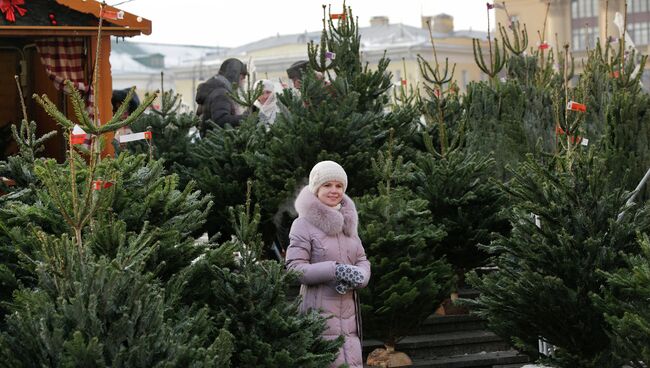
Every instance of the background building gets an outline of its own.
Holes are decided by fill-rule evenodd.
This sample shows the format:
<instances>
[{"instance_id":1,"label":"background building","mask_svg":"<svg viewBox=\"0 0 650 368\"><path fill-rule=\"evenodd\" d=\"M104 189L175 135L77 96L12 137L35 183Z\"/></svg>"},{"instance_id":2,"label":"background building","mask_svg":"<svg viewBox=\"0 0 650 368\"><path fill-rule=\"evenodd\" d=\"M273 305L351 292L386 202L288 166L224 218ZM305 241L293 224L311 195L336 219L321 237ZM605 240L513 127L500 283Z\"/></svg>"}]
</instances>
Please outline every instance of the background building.
<instances>
[{"instance_id":1,"label":"background building","mask_svg":"<svg viewBox=\"0 0 650 368\"><path fill-rule=\"evenodd\" d=\"M165 89L172 88L183 96L183 102L188 109L195 109L194 98L197 85L217 73L222 61L230 57L236 57L248 64L254 65L252 75L254 79L266 78L288 82L286 70L294 61L307 59L307 44L311 41L318 44L322 30L297 34L272 36L232 49L189 46L178 46L124 42L114 44L111 59L115 86L126 87L136 85L140 94L160 88L160 70L165 72ZM432 48L426 23L428 19L431 23L439 60L443 63L446 57L450 63L456 63L455 79L462 90L470 81L484 78L473 60L472 37L486 41L487 33L468 30L454 31L453 18L445 13L430 17L422 17L421 28L402 24L391 24L388 17L379 16L371 18L371 26L360 28L362 58L374 68L384 53L392 60L389 69L392 73L395 84L406 78L407 84L415 86L421 81L417 60L418 53L429 61L433 60Z\"/></svg>"},{"instance_id":2,"label":"background building","mask_svg":"<svg viewBox=\"0 0 650 368\"><path fill-rule=\"evenodd\" d=\"M505 4L507 9L495 9L496 21L504 26L515 20L527 25L532 47L545 40L553 47L569 43L571 50L579 57L584 56L587 49L593 48L598 40L605 40L608 36L619 37L619 29L614 21L616 13L625 14L625 0L508 0ZM650 50L650 0L627 0L627 29L638 50L646 55ZM540 40L537 31L544 35L544 40Z\"/></svg>"}]
</instances>

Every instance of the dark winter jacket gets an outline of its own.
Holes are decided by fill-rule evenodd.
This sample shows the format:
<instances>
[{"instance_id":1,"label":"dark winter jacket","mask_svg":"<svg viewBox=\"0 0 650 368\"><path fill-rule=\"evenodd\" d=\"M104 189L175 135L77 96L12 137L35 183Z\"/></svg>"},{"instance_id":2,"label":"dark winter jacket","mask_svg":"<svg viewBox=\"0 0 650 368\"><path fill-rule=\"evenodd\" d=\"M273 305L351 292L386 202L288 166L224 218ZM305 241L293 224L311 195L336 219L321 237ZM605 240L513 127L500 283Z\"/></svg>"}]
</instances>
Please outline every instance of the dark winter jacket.
<instances>
[{"instance_id":1,"label":"dark winter jacket","mask_svg":"<svg viewBox=\"0 0 650 368\"><path fill-rule=\"evenodd\" d=\"M287 269L298 271L301 275L300 280L303 285L301 289L302 301L301 310L306 311L311 309L318 310L327 320L327 328L323 334L323 338L330 340L344 335L345 341L336 360L330 367L337 367L346 362L350 368L363 368L363 363L360 337L361 333L361 319L356 291L350 291L342 295L335 290L336 283L335 274L336 264L340 263L358 266L365 277L361 287L366 287L370 276L370 265L357 232L358 217L355 205L348 196L344 196L340 210L325 206L306 186L296 199L295 206L299 216L293 223L289 236L290 242L286 257Z\"/></svg>"},{"instance_id":2,"label":"dark winter jacket","mask_svg":"<svg viewBox=\"0 0 650 368\"><path fill-rule=\"evenodd\" d=\"M237 59L226 59L222 65L217 75L200 84L197 89L196 102L200 105L197 114L201 116L201 121L211 120L218 125L223 127L226 123L236 127L239 124L244 115L237 115L234 101L227 94L232 91L233 84L238 85L240 79L240 75L247 74L246 65Z\"/></svg>"}]
</instances>

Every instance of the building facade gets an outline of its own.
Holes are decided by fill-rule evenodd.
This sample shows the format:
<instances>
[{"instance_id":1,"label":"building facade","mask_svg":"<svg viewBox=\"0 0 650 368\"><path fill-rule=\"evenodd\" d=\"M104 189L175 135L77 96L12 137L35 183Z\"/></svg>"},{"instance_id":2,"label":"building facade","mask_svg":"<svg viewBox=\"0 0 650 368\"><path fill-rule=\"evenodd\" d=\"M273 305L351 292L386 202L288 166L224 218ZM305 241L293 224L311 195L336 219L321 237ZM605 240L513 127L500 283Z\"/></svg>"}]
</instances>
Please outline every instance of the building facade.
<instances>
[{"instance_id":1,"label":"building facade","mask_svg":"<svg viewBox=\"0 0 650 368\"><path fill-rule=\"evenodd\" d=\"M164 48L156 46L145 46L158 53L165 54L165 67L161 69L144 65L133 57L141 51L129 51L125 45L123 54L116 45L111 60L114 72L114 85L124 87L136 85L140 94L160 88L160 71L165 70L165 89L172 88L182 95L184 107L190 110L195 109L194 99L197 85L216 74L223 60L233 56L252 66L252 79L272 79L277 81L288 82L286 70L295 61L307 59L307 44L312 41L318 45L322 31L315 31L298 34L273 36L239 47L228 49L207 48L202 50L203 54L171 64L167 62L168 57ZM362 60L374 68L385 52L391 62L389 68L395 84L399 84L402 80L406 80L407 85L417 86L422 80L417 62L418 53L432 63L433 55L427 20L432 24L433 35L439 60L449 59L450 65L456 63L456 73L454 77L462 91L469 82L485 78L475 63L472 46L472 39L477 38L485 42L488 33L468 30L454 31L453 17L443 14L431 17L422 17L421 27L390 23L388 18L383 16L371 18L371 26L360 28Z\"/></svg>"},{"instance_id":2,"label":"building facade","mask_svg":"<svg viewBox=\"0 0 650 368\"><path fill-rule=\"evenodd\" d=\"M497 9L495 15L497 23L506 25L515 20L522 24L526 24L532 45L545 41L553 47L561 46L568 43L571 49L578 57L584 56L587 49L592 49L599 40L605 40L611 36L616 38L620 37L619 28L616 14L619 13L620 25L625 18L626 0L510 0L505 3L506 7ZM637 49L646 55L650 50L650 0L627 0L627 30ZM540 40L537 31L544 37Z\"/></svg>"}]
</instances>

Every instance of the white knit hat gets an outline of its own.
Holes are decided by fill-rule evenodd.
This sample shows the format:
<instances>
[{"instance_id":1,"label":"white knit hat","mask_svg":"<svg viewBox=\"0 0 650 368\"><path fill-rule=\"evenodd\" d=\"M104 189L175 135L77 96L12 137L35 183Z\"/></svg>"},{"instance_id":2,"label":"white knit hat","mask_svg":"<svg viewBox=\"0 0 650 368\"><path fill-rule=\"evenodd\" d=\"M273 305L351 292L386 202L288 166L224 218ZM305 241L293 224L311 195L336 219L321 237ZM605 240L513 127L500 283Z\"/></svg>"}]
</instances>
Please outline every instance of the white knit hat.
<instances>
[{"instance_id":1,"label":"white knit hat","mask_svg":"<svg viewBox=\"0 0 650 368\"><path fill-rule=\"evenodd\" d=\"M345 192L348 183L347 179L347 175L343 168L337 163L333 161L321 161L314 166L311 171L309 177L309 183L308 188L312 193L316 194L321 185L322 185L329 181L338 181L343 183L343 191Z\"/></svg>"}]
</instances>

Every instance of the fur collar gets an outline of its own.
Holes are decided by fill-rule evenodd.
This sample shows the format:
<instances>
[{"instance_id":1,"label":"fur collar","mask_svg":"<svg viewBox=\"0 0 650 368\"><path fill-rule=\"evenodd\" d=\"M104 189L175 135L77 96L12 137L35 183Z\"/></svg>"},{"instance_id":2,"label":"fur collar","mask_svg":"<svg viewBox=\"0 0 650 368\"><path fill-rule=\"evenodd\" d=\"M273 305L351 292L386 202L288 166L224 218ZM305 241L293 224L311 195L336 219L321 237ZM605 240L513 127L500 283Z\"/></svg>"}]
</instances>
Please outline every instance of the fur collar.
<instances>
[{"instance_id":1,"label":"fur collar","mask_svg":"<svg viewBox=\"0 0 650 368\"><path fill-rule=\"evenodd\" d=\"M357 231L358 217L355 205L351 199L345 193L339 210L334 209L324 204L312 193L306 187L302 189L295 202L295 207L299 217L303 217L310 223L318 228L328 235L333 236L342 232L347 236L357 236Z\"/></svg>"}]
</instances>

